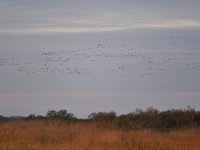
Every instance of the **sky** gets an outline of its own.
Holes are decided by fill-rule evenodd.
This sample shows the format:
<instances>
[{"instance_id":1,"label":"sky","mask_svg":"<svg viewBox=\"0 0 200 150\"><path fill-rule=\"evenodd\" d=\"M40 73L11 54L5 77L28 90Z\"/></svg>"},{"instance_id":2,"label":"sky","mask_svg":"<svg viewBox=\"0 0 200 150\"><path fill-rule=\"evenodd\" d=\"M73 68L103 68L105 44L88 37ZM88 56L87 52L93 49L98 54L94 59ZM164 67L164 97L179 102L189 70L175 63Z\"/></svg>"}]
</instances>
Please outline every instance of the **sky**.
<instances>
[{"instance_id":1,"label":"sky","mask_svg":"<svg viewBox=\"0 0 200 150\"><path fill-rule=\"evenodd\" d=\"M27 115L32 113L45 115L48 110L53 109L57 110L66 109L74 114L78 117L86 118L91 112L108 111L115 111L119 114L127 113L133 111L137 108L145 109L152 106L161 110L176 108L187 108L188 105L200 111L200 82L199 78L200 74L200 1L196 0L170 0L166 1L162 0L103 0L99 1L95 0L36 0L32 1L28 0L0 0L0 115L10 116L11 115Z\"/></svg>"}]
</instances>

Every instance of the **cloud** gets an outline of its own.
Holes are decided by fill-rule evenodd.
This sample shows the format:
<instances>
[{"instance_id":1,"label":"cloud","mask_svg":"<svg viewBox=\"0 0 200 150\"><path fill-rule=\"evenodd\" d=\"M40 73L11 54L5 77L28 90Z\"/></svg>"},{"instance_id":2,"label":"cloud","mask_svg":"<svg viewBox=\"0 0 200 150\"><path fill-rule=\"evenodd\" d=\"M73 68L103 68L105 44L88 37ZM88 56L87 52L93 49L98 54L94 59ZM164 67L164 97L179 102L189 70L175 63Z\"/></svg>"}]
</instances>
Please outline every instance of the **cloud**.
<instances>
[{"instance_id":1,"label":"cloud","mask_svg":"<svg viewBox=\"0 0 200 150\"><path fill-rule=\"evenodd\" d=\"M125 29L126 28L120 27L34 27L36 28L32 27L34 28L15 29L4 29L0 30L0 33L5 34L44 34L61 33L75 33L92 32L100 32L113 31L117 31Z\"/></svg>"},{"instance_id":2,"label":"cloud","mask_svg":"<svg viewBox=\"0 0 200 150\"><path fill-rule=\"evenodd\" d=\"M7 93L3 92L5 93L0 93L0 98L29 98L33 97L31 98L36 97L66 97L73 96L77 97L82 96L90 96L95 95L95 93L91 93L85 92L87 93L81 92L48 92L44 93L46 92L38 93L31 93L17 92Z\"/></svg>"},{"instance_id":3,"label":"cloud","mask_svg":"<svg viewBox=\"0 0 200 150\"><path fill-rule=\"evenodd\" d=\"M200 12L197 6L198 6L199 2L195 0L189 1L186 0L182 1L146 1L131 1L127 0L123 1L118 0L100 1L81 0L73 1L45 1L29 1L19 0L18 3L13 1L7 2L0 2L0 34L34 34L69 33L96 32L119 31L128 30L160 28L200 28Z\"/></svg>"},{"instance_id":4,"label":"cloud","mask_svg":"<svg viewBox=\"0 0 200 150\"><path fill-rule=\"evenodd\" d=\"M128 94L132 94L132 92L126 92L122 93L118 92L106 92L90 91L86 91L84 92L41 92L43 93L37 92L8 92L4 92L0 93L0 99L11 98L11 99L16 98L45 98L43 97L52 98L58 98L63 97L61 98L70 97L85 97L92 96L96 97L105 96L124 96Z\"/></svg>"},{"instance_id":5,"label":"cloud","mask_svg":"<svg viewBox=\"0 0 200 150\"><path fill-rule=\"evenodd\" d=\"M186 97L184 96L189 97L200 97L200 92L179 92L175 93L175 95L179 96L183 96Z\"/></svg>"},{"instance_id":6,"label":"cloud","mask_svg":"<svg viewBox=\"0 0 200 150\"><path fill-rule=\"evenodd\" d=\"M131 30L142 29L152 29L161 28L165 29L174 28L200 28L200 22L189 20L176 20L174 21L161 22L149 23L140 23L130 22L129 24L125 24L121 26L118 26L114 24L107 25L101 26L89 24L88 25L84 27L79 24L74 25L74 27L70 27L54 26L48 26L47 24L47 27L43 26L34 27L14 28L8 28L0 29L0 33L5 34L43 34L62 33L75 33L94 32L98 32L117 31Z\"/></svg>"}]
</instances>

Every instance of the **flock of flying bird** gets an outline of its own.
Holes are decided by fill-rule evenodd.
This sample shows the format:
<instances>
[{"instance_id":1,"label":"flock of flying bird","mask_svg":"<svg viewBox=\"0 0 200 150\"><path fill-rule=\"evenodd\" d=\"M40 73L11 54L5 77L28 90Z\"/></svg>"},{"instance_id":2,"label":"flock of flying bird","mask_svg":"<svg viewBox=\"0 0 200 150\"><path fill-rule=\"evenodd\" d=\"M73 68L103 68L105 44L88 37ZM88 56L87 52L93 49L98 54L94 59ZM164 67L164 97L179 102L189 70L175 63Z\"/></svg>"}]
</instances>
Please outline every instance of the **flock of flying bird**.
<instances>
[{"instance_id":1,"label":"flock of flying bird","mask_svg":"<svg viewBox=\"0 0 200 150\"><path fill-rule=\"evenodd\" d=\"M182 61L180 57L165 54L164 52L159 51L159 48L144 46L139 47L134 45L133 43L113 44L105 44L99 43L92 47L72 50L68 50L52 51L44 50L38 55L39 61L28 61L18 60L15 58L0 58L0 69L9 69L21 72L25 72L28 74L38 75L42 73L52 73L66 75L74 75L81 76L79 75L91 76L97 74L116 73L124 73L141 71L142 76L152 75L156 71L165 71L175 69L181 69L187 71L200 71L200 60L190 60ZM178 37L172 36L169 44L175 45ZM200 56L199 48L194 52L199 52L198 55ZM185 55L185 56L187 60L187 53Z\"/></svg>"}]
</instances>

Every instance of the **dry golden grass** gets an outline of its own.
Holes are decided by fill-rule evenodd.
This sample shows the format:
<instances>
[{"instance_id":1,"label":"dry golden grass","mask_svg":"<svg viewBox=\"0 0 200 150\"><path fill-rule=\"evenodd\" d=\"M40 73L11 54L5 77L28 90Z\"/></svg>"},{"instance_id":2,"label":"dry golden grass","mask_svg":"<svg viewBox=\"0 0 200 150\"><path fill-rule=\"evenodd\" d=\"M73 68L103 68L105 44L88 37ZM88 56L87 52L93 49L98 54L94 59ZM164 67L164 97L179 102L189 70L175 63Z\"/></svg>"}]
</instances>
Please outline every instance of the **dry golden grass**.
<instances>
[{"instance_id":1,"label":"dry golden grass","mask_svg":"<svg viewBox=\"0 0 200 150\"><path fill-rule=\"evenodd\" d=\"M68 124L57 121L53 123L52 121L22 121L6 123L0 123L0 150L200 150L200 129L194 128L187 129L173 130L169 132L160 132L149 130L137 130L125 132L114 128L113 129L109 128L106 129L100 128L94 123L84 123Z\"/></svg>"}]
</instances>

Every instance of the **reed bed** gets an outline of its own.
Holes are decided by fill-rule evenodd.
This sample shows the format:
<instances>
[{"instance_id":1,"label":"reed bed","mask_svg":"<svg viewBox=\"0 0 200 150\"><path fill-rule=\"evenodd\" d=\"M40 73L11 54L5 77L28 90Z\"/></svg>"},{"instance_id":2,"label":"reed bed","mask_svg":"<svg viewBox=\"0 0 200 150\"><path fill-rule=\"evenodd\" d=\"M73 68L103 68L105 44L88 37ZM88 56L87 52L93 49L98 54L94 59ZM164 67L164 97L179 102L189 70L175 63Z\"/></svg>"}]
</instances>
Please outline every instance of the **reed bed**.
<instances>
[{"instance_id":1,"label":"reed bed","mask_svg":"<svg viewBox=\"0 0 200 150\"><path fill-rule=\"evenodd\" d=\"M100 128L97 123L93 122L87 122L67 123L59 121L43 120L38 120L34 121L18 121L14 122L0 123L0 150L199 150L200 146L200 129L196 128L174 129L167 132L163 132L149 129L140 129L136 130L124 131L118 129L114 127L108 128Z\"/></svg>"}]
</instances>

